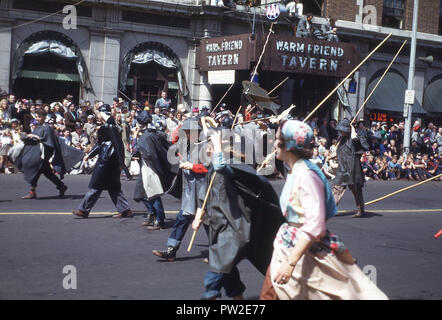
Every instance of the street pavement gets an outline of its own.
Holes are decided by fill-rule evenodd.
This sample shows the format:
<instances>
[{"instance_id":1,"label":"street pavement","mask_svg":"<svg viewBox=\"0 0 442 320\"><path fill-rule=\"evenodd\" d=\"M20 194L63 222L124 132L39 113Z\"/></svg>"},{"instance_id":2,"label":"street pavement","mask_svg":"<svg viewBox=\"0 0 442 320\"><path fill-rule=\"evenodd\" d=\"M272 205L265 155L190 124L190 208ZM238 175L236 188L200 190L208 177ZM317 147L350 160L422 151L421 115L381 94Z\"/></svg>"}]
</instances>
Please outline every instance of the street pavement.
<instances>
[{"instance_id":1,"label":"street pavement","mask_svg":"<svg viewBox=\"0 0 442 320\"><path fill-rule=\"evenodd\" d=\"M20 200L28 190L21 174L7 175L1 174L0 182L0 299L101 299L198 300L203 292L203 277L209 266L202 261L208 254L207 238L203 230L199 231L191 253L186 250L193 230L188 230L175 262L165 262L150 253L155 249L164 249L180 203L170 196L163 196L168 229L157 231L146 230L142 225L145 209L143 205L132 200L135 181L122 180L123 190L136 214L134 218L117 220L110 217L116 210L107 194L103 192L89 219L75 218L70 212L76 208L87 189L90 177L86 175L66 176L65 181L69 188L64 199L57 199L57 191L44 176L40 178L37 194L38 200ZM391 299L442 299L442 237L435 240L434 236L442 227L442 182L431 182L368 206L369 218L355 219L351 217L355 206L351 192L346 192L339 206L340 214L328 222L328 230L339 235L363 269ZM246 284L245 299L258 299L264 277L246 260L238 264L242 281ZM364 192L366 202L413 184L407 181L367 182ZM67 278L74 274L63 268L74 265L77 278L76 289L65 289ZM280 193L284 180L272 180L275 190Z\"/></svg>"}]
</instances>

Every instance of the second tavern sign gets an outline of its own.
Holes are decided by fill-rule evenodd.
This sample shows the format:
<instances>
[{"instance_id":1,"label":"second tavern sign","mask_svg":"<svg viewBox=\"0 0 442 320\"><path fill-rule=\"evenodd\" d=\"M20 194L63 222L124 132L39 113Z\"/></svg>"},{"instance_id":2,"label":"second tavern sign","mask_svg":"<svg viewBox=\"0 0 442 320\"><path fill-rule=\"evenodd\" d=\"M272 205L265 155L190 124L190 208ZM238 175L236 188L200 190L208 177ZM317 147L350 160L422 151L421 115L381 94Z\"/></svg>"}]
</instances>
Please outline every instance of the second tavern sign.
<instances>
[{"instance_id":1,"label":"second tavern sign","mask_svg":"<svg viewBox=\"0 0 442 320\"><path fill-rule=\"evenodd\" d=\"M340 77L344 77L353 70L358 60L358 56L356 46L348 43L323 41L304 38L298 38L287 36L273 35L270 39L262 68L263 70L274 71L313 74Z\"/></svg>"}]
</instances>

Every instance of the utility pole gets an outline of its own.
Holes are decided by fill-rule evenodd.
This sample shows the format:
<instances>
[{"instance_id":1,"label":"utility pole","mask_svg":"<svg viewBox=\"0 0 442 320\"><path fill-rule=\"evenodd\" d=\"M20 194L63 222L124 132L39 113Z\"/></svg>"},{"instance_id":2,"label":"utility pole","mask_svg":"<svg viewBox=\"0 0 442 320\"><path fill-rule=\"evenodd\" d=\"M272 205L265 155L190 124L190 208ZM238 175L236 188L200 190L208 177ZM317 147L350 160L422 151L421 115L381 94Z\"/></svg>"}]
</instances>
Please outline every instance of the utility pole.
<instances>
[{"instance_id":1,"label":"utility pole","mask_svg":"<svg viewBox=\"0 0 442 320\"><path fill-rule=\"evenodd\" d=\"M418 12L419 0L414 0L413 16L412 31L412 38L411 45L409 66L408 85L407 90L413 90L414 77L415 71L416 50L418 19ZM410 148L411 132L412 110L414 103L414 94L413 96L413 103L408 103L405 100L404 109L405 124L404 141L404 151L408 156Z\"/></svg>"}]
</instances>

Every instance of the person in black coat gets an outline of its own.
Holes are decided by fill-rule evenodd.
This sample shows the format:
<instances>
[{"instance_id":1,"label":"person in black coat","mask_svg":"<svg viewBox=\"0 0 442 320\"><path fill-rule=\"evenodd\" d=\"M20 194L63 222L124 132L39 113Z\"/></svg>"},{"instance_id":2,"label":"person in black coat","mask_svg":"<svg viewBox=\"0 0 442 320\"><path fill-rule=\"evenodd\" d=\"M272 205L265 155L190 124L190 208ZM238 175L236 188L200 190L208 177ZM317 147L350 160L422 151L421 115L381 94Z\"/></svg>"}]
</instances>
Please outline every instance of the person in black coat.
<instances>
[{"instance_id":1,"label":"person in black coat","mask_svg":"<svg viewBox=\"0 0 442 320\"><path fill-rule=\"evenodd\" d=\"M347 186L353 193L358 209L358 211L353 217L365 217L364 202L362 190L365 182L365 178L363 173L360 159L362 154L369 149L369 146L365 136L357 132L351 125L349 119L342 119L336 128L342 137L342 138L337 149L338 163L339 164L336 175L335 182L333 189L333 194L335 198L336 204L338 204L344 193Z\"/></svg>"},{"instance_id":2,"label":"person in black coat","mask_svg":"<svg viewBox=\"0 0 442 320\"><path fill-rule=\"evenodd\" d=\"M114 119L111 115L111 110L110 105L106 104L100 107L98 115L99 119L104 123L98 130L98 142L94 148L84 159L85 162L90 158L98 155L98 159L95 165L89 186L89 189L77 209L73 211L74 215L84 218L88 217L90 211L97 201L102 191L107 190L119 213L113 216L115 218L132 217L133 215L128 203L121 189L120 174L124 167L124 150L123 143Z\"/></svg>"},{"instance_id":3,"label":"person in black coat","mask_svg":"<svg viewBox=\"0 0 442 320\"><path fill-rule=\"evenodd\" d=\"M54 173L51 167L49 160L53 157L52 162L53 169L62 177L66 171L58 139L55 134L54 130L49 125L44 123L46 118L46 112L43 110L37 110L37 119L39 126L34 130L32 134L28 134L23 140L25 145L23 151L20 162L17 166L23 171L25 179L30 186L30 190L28 194L21 199L32 199L36 198L36 189L38 180L41 174L48 178L53 183L54 183L59 191L59 196L63 197L67 187Z\"/></svg>"},{"instance_id":4,"label":"person in black coat","mask_svg":"<svg viewBox=\"0 0 442 320\"><path fill-rule=\"evenodd\" d=\"M140 174L134 192L134 200L138 202L142 201L146 207L148 214L148 219L142 224L150 230L159 230L165 228L165 214L161 196L168 191L171 186L176 174L172 172L172 166L167 158L167 153L171 143L169 142L165 133L156 129L152 122L152 116L148 111L144 111L138 115L137 120L142 134L137 143L138 150L140 154Z\"/></svg>"}]
</instances>

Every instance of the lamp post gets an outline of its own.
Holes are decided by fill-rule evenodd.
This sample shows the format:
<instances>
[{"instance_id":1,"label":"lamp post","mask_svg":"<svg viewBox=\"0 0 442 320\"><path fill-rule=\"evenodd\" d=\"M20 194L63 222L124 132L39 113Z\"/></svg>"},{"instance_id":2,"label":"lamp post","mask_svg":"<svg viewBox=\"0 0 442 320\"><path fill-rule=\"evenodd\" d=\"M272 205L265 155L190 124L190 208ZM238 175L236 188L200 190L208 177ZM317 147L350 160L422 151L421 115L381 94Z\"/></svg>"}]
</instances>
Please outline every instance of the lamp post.
<instances>
[{"instance_id":1,"label":"lamp post","mask_svg":"<svg viewBox=\"0 0 442 320\"><path fill-rule=\"evenodd\" d=\"M413 16L412 31L412 37L410 55L409 69L408 82L407 90L413 90L414 75L415 71L416 50L418 19L418 10L419 0L414 0ZM413 99L413 103L408 104L405 100L404 109L405 124L404 141L404 152L408 155L410 148L411 132L412 112L412 108L414 104L414 97Z\"/></svg>"}]
</instances>

